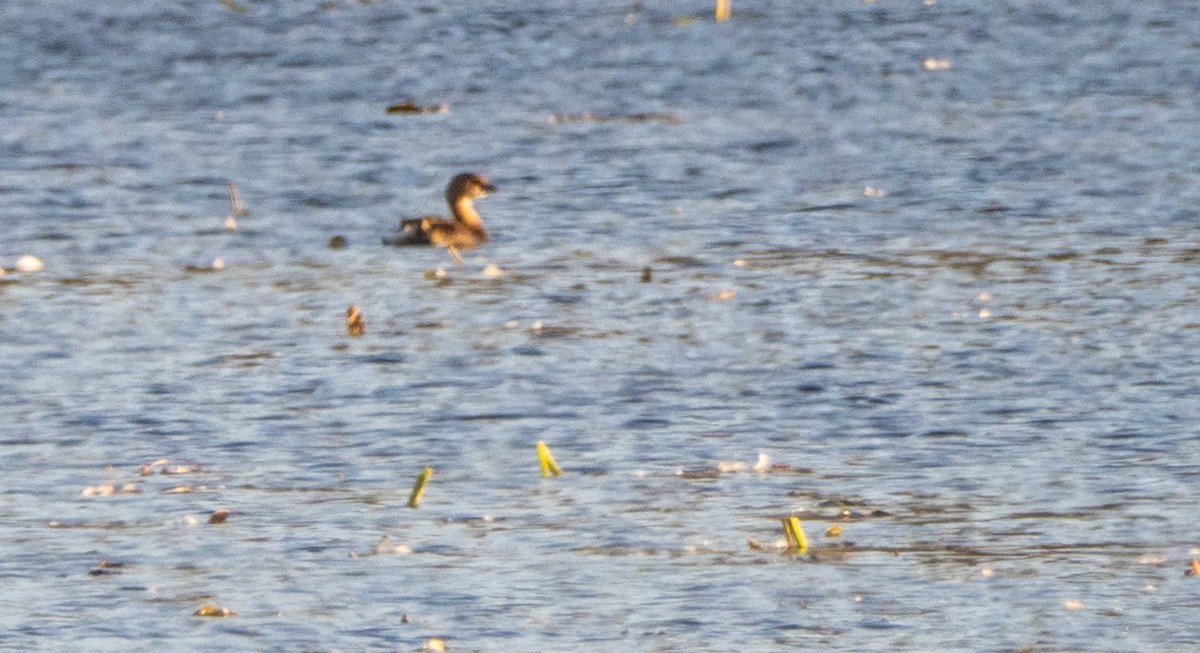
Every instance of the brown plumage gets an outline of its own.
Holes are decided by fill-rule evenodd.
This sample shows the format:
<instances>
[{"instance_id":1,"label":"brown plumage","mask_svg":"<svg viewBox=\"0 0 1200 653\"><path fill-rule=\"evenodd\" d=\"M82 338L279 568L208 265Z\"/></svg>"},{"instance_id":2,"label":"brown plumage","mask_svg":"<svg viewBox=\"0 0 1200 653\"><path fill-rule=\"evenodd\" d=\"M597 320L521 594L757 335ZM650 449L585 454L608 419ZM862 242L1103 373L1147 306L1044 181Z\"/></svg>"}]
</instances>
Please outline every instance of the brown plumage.
<instances>
[{"instance_id":1,"label":"brown plumage","mask_svg":"<svg viewBox=\"0 0 1200 653\"><path fill-rule=\"evenodd\" d=\"M475 248L488 240L488 235L480 216L474 207L473 200L484 197L496 189L487 178L478 174L465 173L454 176L446 189L445 196L453 217L449 219L437 215L403 220L400 231L395 238L384 239L384 244L399 246L432 246L446 247L456 261L462 262L457 250Z\"/></svg>"}]
</instances>

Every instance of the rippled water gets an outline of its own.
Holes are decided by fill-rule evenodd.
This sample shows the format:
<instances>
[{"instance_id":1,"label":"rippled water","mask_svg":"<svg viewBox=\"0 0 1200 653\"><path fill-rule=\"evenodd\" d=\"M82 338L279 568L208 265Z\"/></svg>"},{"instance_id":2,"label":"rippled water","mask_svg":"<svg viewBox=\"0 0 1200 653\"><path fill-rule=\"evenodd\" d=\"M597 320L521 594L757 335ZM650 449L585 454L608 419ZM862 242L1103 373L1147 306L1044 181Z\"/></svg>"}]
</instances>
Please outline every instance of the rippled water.
<instances>
[{"instance_id":1,"label":"rippled water","mask_svg":"<svg viewBox=\"0 0 1200 653\"><path fill-rule=\"evenodd\" d=\"M1200 476L1200 104L1200 7L1187 2L735 2L732 21L714 24L708 2L588 3L232 2L15 2L0 6L0 267L28 252L46 261L42 272L0 276L0 450L3 454L1 647L13 650L416 650L437 636L453 650L735 650L1078 651L1183 650L1197 641L1195 492ZM444 182L462 169L487 172L502 192L479 203L495 240L456 267L443 252L380 246L400 216L439 210ZM814 555L798 559L773 550L785 514L804 518ZM235 234L224 230L227 181L236 182L250 211ZM567 475L541 480L533 447L547 440ZM433 115L386 115L386 106L406 100L451 108ZM404 505L422 467L436 471L420 509ZM350 303L362 306L368 333L349 339L343 318ZM192 616L205 603L237 612L225 620ZM106 497L83 494L107 483L140 490ZM232 511L224 525L205 522L220 507ZM371 554L383 535L399 553ZM925 59L949 61L949 70L924 70ZM775 467L752 470L761 451Z\"/></svg>"}]
</instances>

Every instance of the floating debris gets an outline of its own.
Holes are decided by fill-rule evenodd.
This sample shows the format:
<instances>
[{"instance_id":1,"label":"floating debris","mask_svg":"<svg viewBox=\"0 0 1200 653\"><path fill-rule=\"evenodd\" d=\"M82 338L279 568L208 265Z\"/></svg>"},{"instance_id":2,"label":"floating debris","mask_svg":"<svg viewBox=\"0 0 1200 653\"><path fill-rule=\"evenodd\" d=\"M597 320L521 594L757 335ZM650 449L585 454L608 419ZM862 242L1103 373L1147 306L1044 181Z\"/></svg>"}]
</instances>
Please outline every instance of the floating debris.
<instances>
[{"instance_id":1,"label":"floating debris","mask_svg":"<svg viewBox=\"0 0 1200 653\"><path fill-rule=\"evenodd\" d=\"M89 570L88 574L91 576L99 576L118 575L122 573L121 568L125 567L125 563L101 560L96 568Z\"/></svg>"},{"instance_id":2,"label":"floating debris","mask_svg":"<svg viewBox=\"0 0 1200 653\"><path fill-rule=\"evenodd\" d=\"M532 335L547 337L560 337L573 335L579 332L579 329L574 327L552 326L544 325L539 319L530 326L529 331Z\"/></svg>"},{"instance_id":3,"label":"floating debris","mask_svg":"<svg viewBox=\"0 0 1200 653\"><path fill-rule=\"evenodd\" d=\"M365 322L358 305L351 305L347 310L346 322L348 334L353 337L363 336L365 332Z\"/></svg>"},{"instance_id":4,"label":"floating debris","mask_svg":"<svg viewBox=\"0 0 1200 653\"><path fill-rule=\"evenodd\" d=\"M835 538L841 536L844 531L844 527L840 525L833 525L826 529L825 533L825 537L831 538Z\"/></svg>"},{"instance_id":5,"label":"floating debris","mask_svg":"<svg viewBox=\"0 0 1200 653\"><path fill-rule=\"evenodd\" d=\"M759 474L765 474L770 468L770 464L769 457L763 452L759 452L756 462L752 469Z\"/></svg>"},{"instance_id":6,"label":"floating debris","mask_svg":"<svg viewBox=\"0 0 1200 653\"><path fill-rule=\"evenodd\" d=\"M424 495L426 487L433 474L433 469L430 467L425 467L418 477L408 500L408 507L415 508L419 507Z\"/></svg>"},{"instance_id":7,"label":"floating debris","mask_svg":"<svg viewBox=\"0 0 1200 653\"><path fill-rule=\"evenodd\" d=\"M737 295L736 291L729 289L724 289L706 298L710 301L729 301L735 299Z\"/></svg>"},{"instance_id":8,"label":"floating debris","mask_svg":"<svg viewBox=\"0 0 1200 653\"><path fill-rule=\"evenodd\" d=\"M887 191L883 189L870 186L866 186L863 191L863 196L869 198L881 198L887 196Z\"/></svg>"},{"instance_id":9,"label":"floating debris","mask_svg":"<svg viewBox=\"0 0 1200 653\"><path fill-rule=\"evenodd\" d=\"M32 255L26 254L17 259L14 265L14 271L18 272L27 273L38 272L44 269L44 262L39 258Z\"/></svg>"},{"instance_id":10,"label":"floating debris","mask_svg":"<svg viewBox=\"0 0 1200 653\"><path fill-rule=\"evenodd\" d=\"M715 17L716 22L725 22L730 18L731 10L731 0L716 0Z\"/></svg>"},{"instance_id":11,"label":"floating debris","mask_svg":"<svg viewBox=\"0 0 1200 653\"><path fill-rule=\"evenodd\" d=\"M771 546L763 544L752 538L747 538L746 542L748 546L751 550L763 552L769 551L773 550Z\"/></svg>"},{"instance_id":12,"label":"floating debris","mask_svg":"<svg viewBox=\"0 0 1200 653\"><path fill-rule=\"evenodd\" d=\"M424 644L423 650L439 652L444 652L448 650L448 647L444 639L438 638L431 638Z\"/></svg>"},{"instance_id":13,"label":"floating debris","mask_svg":"<svg viewBox=\"0 0 1200 653\"><path fill-rule=\"evenodd\" d=\"M133 483L128 483L123 485L107 484L86 487L81 491L81 496L88 497L103 497L126 494L137 494L141 492L140 487Z\"/></svg>"},{"instance_id":14,"label":"floating debris","mask_svg":"<svg viewBox=\"0 0 1200 653\"><path fill-rule=\"evenodd\" d=\"M331 237L328 243L329 249L336 250L347 248L348 240L343 235L336 235Z\"/></svg>"},{"instance_id":15,"label":"floating debris","mask_svg":"<svg viewBox=\"0 0 1200 653\"><path fill-rule=\"evenodd\" d=\"M236 614L233 610L223 607L210 604L203 605L193 613L194 616L207 617L226 617L235 616Z\"/></svg>"},{"instance_id":16,"label":"floating debris","mask_svg":"<svg viewBox=\"0 0 1200 653\"><path fill-rule=\"evenodd\" d=\"M435 105L418 105L414 102L410 100L390 105L386 109L386 113L390 115L402 114L415 115L423 115L443 113L448 113L450 107L448 103L442 103Z\"/></svg>"},{"instance_id":17,"label":"floating debris","mask_svg":"<svg viewBox=\"0 0 1200 653\"><path fill-rule=\"evenodd\" d=\"M221 271L225 269L225 263L222 258L216 258L208 266L200 265L187 265L184 269L188 272L199 272L204 273Z\"/></svg>"},{"instance_id":18,"label":"floating debris","mask_svg":"<svg viewBox=\"0 0 1200 653\"><path fill-rule=\"evenodd\" d=\"M799 518L795 516L782 519L783 526L788 543L787 548L790 553L802 556L806 554L808 550L808 541Z\"/></svg>"},{"instance_id":19,"label":"floating debris","mask_svg":"<svg viewBox=\"0 0 1200 653\"><path fill-rule=\"evenodd\" d=\"M1063 602L1063 606L1066 610L1071 611L1076 611L1080 610L1084 608L1083 602L1077 599L1068 599Z\"/></svg>"},{"instance_id":20,"label":"floating debris","mask_svg":"<svg viewBox=\"0 0 1200 653\"><path fill-rule=\"evenodd\" d=\"M428 280L440 280L449 278L446 270L440 267L435 269L427 269L424 273L424 278Z\"/></svg>"},{"instance_id":21,"label":"floating debris","mask_svg":"<svg viewBox=\"0 0 1200 653\"><path fill-rule=\"evenodd\" d=\"M174 465L172 466L166 466L161 469L159 473L165 475L180 475L197 473L203 471L199 465Z\"/></svg>"},{"instance_id":22,"label":"floating debris","mask_svg":"<svg viewBox=\"0 0 1200 653\"><path fill-rule=\"evenodd\" d=\"M371 550L372 555L402 555L412 553L412 549L405 545L392 544L387 536L384 534Z\"/></svg>"},{"instance_id":23,"label":"floating debris","mask_svg":"<svg viewBox=\"0 0 1200 653\"><path fill-rule=\"evenodd\" d=\"M212 524L224 524L230 515L230 510L222 508L213 512L210 516L207 523Z\"/></svg>"},{"instance_id":24,"label":"floating debris","mask_svg":"<svg viewBox=\"0 0 1200 653\"><path fill-rule=\"evenodd\" d=\"M641 274L640 281L643 283L648 283L652 282L653 277L652 268L647 266L642 269Z\"/></svg>"},{"instance_id":25,"label":"floating debris","mask_svg":"<svg viewBox=\"0 0 1200 653\"><path fill-rule=\"evenodd\" d=\"M249 13L250 9L246 6L233 0L218 0L221 4L232 11L243 13Z\"/></svg>"},{"instance_id":26,"label":"floating debris","mask_svg":"<svg viewBox=\"0 0 1200 653\"><path fill-rule=\"evenodd\" d=\"M547 123L551 125L573 123L649 123L680 124L684 121L677 113L649 112L626 114L600 114L588 112L572 113L553 114L547 118Z\"/></svg>"},{"instance_id":27,"label":"floating debris","mask_svg":"<svg viewBox=\"0 0 1200 653\"><path fill-rule=\"evenodd\" d=\"M193 493L196 491L195 487L187 485L176 485L164 490L163 493L168 494L182 494Z\"/></svg>"},{"instance_id":28,"label":"floating debris","mask_svg":"<svg viewBox=\"0 0 1200 653\"><path fill-rule=\"evenodd\" d=\"M493 279L502 277L506 274L498 265L488 263L484 268L482 272L482 277Z\"/></svg>"},{"instance_id":29,"label":"floating debris","mask_svg":"<svg viewBox=\"0 0 1200 653\"><path fill-rule=\"evenodd\" d=\"M536 445L538 458L542 477L561 476L563 471L554 459L547 444L543 441L538 441Z\"/></svg>"},{"instance_id":30,"label":"floating debris","mask_svg":"<svg viewBox=\"0 0 1200 653\"><path fill-rule=\"evenodd\" d=\"M148 464L139 465L138 470L139 475L143 476L147 476L155 474L155 467L166 465L171 462L170 459L160 458Z\"/></svg>"},{"instance_id":31,"label":"floating debris","mask_svg":"<svg viewBox=\"0 0 1200 653\"><path fill-rule=\"evenodd\" d=\"M229 195L231 208L225 220L225 226L228 231L235 232L238 228L237 218L247 215L248 213L243 204L240 193L236 185L231 180L227 185L227 190Z\"/></svg>"},{"instance_id":32,"label":"floating debris","mask_svg":"<svg viewBox=\"0 0 1200 653\"><path fill-rule=\"evenodd\" d=\"M923 60L922 64L922 68L927 71L943 71L951 69L952 65L950 60L945 58L937 58L931 57Z\"/></svg>"},{"instance_id":33,"label":"floating debris","mask_svg":"<svg viewBox=\"0 0 1200 653\"><path fill-rule=\"evenodd\" d=\"M1190 565L1190 566L1185 575L1192 576L1200 576L1200 559L1192 559Z\"/></svg>"}]
</instances>

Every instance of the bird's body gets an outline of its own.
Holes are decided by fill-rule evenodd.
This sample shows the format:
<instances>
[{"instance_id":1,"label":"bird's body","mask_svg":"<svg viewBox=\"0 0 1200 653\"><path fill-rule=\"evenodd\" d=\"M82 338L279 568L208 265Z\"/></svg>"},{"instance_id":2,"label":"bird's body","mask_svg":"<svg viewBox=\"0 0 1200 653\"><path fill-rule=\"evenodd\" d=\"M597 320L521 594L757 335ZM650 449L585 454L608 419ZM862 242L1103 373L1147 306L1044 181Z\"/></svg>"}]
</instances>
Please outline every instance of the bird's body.
<instances>
[{"instance_id":1,"label":"bird's body","mask_svg":"<svg viewBox=\"0 0 1200 653\"><path fill-rule=\"evenodd\" d=\"M446 247L454 258L459 261L458 250L475 248L488 241L488 235L480 215L474 207L473 200L483 197L496 190L487 178L479 174L463 173L454 177L448 185L445 195L453 217L428 216L402 221L400 231L395 238L384 239L384 244L399 246L433 246Z\"/></svg>"}]
</instances>

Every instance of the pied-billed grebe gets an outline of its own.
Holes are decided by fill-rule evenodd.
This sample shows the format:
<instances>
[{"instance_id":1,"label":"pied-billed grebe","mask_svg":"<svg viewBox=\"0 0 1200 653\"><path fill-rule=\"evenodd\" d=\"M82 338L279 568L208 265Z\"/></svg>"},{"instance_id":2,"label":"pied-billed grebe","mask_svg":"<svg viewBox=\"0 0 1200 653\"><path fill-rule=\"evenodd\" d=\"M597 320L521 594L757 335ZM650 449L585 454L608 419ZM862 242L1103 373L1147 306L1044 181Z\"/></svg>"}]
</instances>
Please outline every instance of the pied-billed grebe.
<instances>
[{"instance_id":1,"label":"pied-billed grebe","mask_svg":"<svg viewBox=\"0 0 1200 653\"><path fill-rule=\"evenodd\" d=\"M400 231L395 238L384 238L384 244L399 246L420 246L429 245L446 247L455 260L461 262L458 250L477 247L488 240L488 235L481 218L472 201L497 190L487 178L480 174L465 173L454 176L444 193L453 217L449 219L437 216L431 216L402 220Z\"/></svg>"}]
</instances>

